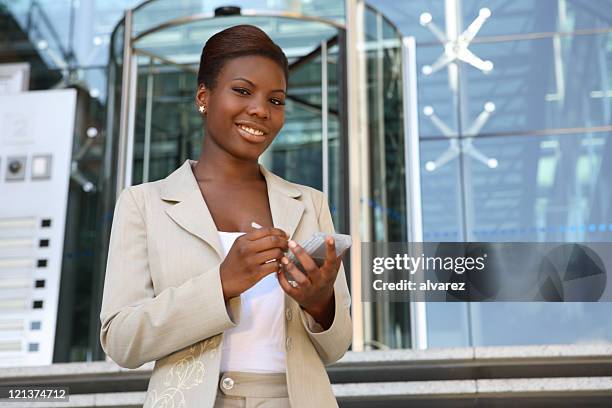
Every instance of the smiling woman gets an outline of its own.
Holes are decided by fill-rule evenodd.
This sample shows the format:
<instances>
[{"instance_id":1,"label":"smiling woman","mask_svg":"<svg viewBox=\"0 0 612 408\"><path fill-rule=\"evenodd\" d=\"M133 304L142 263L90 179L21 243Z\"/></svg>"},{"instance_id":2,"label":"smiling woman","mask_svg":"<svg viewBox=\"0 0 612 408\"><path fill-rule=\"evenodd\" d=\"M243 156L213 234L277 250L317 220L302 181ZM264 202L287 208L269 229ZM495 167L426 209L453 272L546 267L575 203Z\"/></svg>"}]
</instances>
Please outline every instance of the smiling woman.
<instances>
[{"instance_id":1,"label":"smiling woman","mask_svg":"<svg viewBox=\"0 0 612 408\"><path fill-rule=\"evenodd\" d=\"M334 232L326 196L315 189L283 180L257 163L283 126L288 73L287 59L282 51L261 29L243 24L219 32L208 40L201 55L195 110L202 115L204 138L198 162L189 160L164 180L133 186L123 191L117 202L111 235L101 317L101 344L108 355L121 366L132 368L156 359L145 406L222 407L337 407L324 365L335 362L348 350L351 340L350 298L340 257L336 257L333 239L327 237L327 258L320 268L295 241L305 241L316 232ZM291 250L307 273L302 272L284 255ZM289 274L298 285L290 285L284 273Z\"/></svg>"}]
</instances>

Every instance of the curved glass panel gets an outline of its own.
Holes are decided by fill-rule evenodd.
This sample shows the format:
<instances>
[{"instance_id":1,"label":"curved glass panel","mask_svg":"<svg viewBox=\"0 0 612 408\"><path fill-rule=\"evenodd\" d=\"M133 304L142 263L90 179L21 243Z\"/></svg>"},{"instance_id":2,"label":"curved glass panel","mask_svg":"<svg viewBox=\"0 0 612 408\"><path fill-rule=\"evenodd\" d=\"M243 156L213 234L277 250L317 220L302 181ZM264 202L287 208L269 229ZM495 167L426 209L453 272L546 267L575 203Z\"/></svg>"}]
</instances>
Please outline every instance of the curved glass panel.
<instances>
[{"instance_id":1,"label":"curved glass panel","mask_svg":"<svg viewBox=\"0 0 612 408\"><path fill-rule=\"evenodd\" d=\"M228 4L227 0L153 0L134 10L134 34L136 35L151 28L175 19L192 16L199 14L213 14L216 8L230 5L240 7L245 14L248 10L263 10L267 13L295 13L296 15L309 16L336 21L343 24L344 18L344 1L340 0L283 1L277 0L240 0L232 1Z\"/></svg>"},{"instance_id":2,"label":"curved glass panel","mask_svg":"<svg viewBox=\"0 0 612 408\"><path fill-rule=\"evenodd\" d=\"M402 55L400 36L395 27L379 12L372 8L366 8L364 19L365 54L367 95L367 124L368 128L370 168L370 181L368 203L371 216L371 227L370 236L372 241L387 242L407 240L404 144L402 78ZM366 323L365 343L366 349L410 348L411 342L410 313L410 305L406 303L376 302L363 305L370 317Z\"/></svg>"},{"instance_id":3,"label":"curved glass panel","mask_svg":"<svg viewBox=\"0 0 612 408\"><path fill-rule=\"evenodd\" d=\"M230 17L218 17L195 21L168 27L150 34L133 43L136 49L157 55L178 64L190 64L197 70L202 49L206 40L219 31L240 24L249 24L254 25L266 32L283 50L291 63L297 59L315 50L323 40L328 40L337 35L337 29L324 23L283 18L256 16L234 16Z\"/></svg>"}]
</instances>

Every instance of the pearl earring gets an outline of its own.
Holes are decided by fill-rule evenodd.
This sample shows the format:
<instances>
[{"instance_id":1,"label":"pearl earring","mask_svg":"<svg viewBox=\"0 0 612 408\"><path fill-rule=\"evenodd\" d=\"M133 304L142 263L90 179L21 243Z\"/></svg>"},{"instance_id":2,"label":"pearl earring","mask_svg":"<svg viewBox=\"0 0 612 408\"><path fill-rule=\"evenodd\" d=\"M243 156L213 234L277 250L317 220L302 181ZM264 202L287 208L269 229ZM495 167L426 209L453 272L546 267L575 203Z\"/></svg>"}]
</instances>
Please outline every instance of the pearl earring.
<instances>
[{"instance_id":1,"label":"pearl earring","mask_svg":"<svg viewBox=\"0 0 612 408\"><path fill-rule=\"evenodd\" d=\"M206 111L206 107L204 105L200 105L198 109L200 113L205 113Z\"/></svg>"}]
</instances>

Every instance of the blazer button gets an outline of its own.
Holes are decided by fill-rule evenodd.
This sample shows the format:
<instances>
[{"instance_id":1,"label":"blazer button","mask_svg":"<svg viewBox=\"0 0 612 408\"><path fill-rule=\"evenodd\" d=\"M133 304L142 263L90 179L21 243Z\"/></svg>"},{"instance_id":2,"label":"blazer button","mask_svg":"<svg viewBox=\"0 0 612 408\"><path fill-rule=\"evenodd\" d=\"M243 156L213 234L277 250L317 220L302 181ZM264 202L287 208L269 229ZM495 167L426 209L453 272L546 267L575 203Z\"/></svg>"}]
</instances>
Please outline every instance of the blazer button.
<instances>
[{"instance_id":1,"label":"blazer button","mask_svg":"<svg viewBox=\"0 0 612 408\"><path fill-rule=\"evenodd\" d=\"M291 321L292 319L292 312L290 308L287 308L286 311L286 317L287 321Z\"/></svg>"},{"instance_id":2,"label":"blazer button","mask_svg":"<svg viewBox=\"0 0 612 408\"><path fill-rule=\"evenodd\" d=\"M222 387L227 390L228 390L232 389L234 385L234 381L233 379L229 377L225 377L222 381Z\"/></svg>"},{"instance_id":3,"label":"blazer button","mask_svg":"<svg viewBox=\"0 0 612 408\"><path fill-rule=\"evenodd\" d=\"M292 341L291 337L288 336L286 339L286 347L287 351L291 351L292 349Z\"/></svg>"}]
</instances>

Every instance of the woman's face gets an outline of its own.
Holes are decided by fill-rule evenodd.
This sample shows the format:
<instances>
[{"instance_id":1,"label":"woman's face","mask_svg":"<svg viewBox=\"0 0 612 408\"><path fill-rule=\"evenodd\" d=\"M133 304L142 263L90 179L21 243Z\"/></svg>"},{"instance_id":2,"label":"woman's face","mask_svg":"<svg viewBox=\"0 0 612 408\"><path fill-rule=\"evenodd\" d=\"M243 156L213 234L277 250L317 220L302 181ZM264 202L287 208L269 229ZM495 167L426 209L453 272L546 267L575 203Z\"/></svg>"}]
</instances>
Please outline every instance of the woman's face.
<instances>
[{"instance_id":1,"label":"woman's face","mask_svg":"<svg viewBox=\"0 0 612 408\"><path fill-rule=\"evenodd\" d=\"M213 143L233 156L245 160L256 160L272 142L284 124L284 108L287 84L282 68L271 59L261 56L244 56L227 61L218 75L214 90L208 90L201 86L197 94L197 104L207 106L206 121L206 143Z\"/></svg>"}]
</instances>

